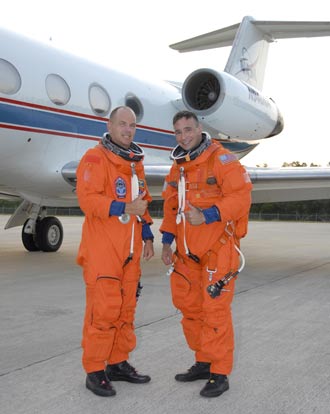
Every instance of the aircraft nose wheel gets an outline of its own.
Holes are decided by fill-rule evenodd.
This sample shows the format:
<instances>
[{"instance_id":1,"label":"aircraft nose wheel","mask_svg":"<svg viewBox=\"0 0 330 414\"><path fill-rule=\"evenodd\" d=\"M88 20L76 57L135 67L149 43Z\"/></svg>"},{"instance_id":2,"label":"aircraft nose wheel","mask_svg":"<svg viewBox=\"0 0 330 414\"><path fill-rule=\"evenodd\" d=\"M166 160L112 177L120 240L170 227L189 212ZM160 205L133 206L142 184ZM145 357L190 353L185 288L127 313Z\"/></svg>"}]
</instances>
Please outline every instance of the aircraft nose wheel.
<instances>
[{"instance_id":1,"label":"aircraft nose wheel","mask_svg":"<svg viewBox=\"0 0 330 414\"><path fill-rule=\"evenodd\" d=\"M41 220L37 222L36 233L36 243L40 249L45 252L53 252L57 251L60 247L62 243L63 239L63 229L61 223L56 217L48 216Z\"/></svg>"}]
</instances>

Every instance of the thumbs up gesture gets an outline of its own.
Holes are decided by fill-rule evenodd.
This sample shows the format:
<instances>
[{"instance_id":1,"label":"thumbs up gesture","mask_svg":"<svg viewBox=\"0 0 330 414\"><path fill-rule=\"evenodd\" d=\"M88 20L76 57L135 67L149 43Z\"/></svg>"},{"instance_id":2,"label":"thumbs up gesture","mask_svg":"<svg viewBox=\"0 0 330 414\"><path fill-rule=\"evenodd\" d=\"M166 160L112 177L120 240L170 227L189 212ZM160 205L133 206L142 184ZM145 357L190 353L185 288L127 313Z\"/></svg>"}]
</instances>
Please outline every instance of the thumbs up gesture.
<instances>
[{"instance_id":1,"label":"thumbs up gesture","mask_svg":"<svg viewBox=\"0 0 330 414\"><path fill-rule=\"evenodd\" d=\"M205 218L203 213L201 209L194 206L188 201L187 200L187 205L189 208L189 210L185 211L185 215L186 219L191 225L195 225L195 226L203 224L205 222Z\"/></svg>"},{"instance_id":2,"label":"thumbs up gesture","mask_svg":"<svg viewBox=\"0 0 330 414\"><path fill-rule=\"evenodd\" d=\"M131 202L130 203L126 203L125 209L125 213L132 215L142 216L145 212L147 208L148 204L148 201L143 199L146 194L145 190L144 192L138 195L138 197Z\"/></svg>"}]
</instances>

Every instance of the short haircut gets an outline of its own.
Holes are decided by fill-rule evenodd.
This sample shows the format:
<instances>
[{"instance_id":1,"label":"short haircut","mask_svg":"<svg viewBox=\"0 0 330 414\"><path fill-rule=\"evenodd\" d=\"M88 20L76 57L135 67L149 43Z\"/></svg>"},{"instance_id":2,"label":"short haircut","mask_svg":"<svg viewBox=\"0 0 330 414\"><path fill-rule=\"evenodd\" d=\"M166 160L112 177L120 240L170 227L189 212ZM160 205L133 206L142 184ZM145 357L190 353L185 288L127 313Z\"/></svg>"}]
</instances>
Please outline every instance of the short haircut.
<instances>
[{"instance_id":1,"label":"short haircut","mask_svg":"<svg viewBox=\"0 0 330 414\"><path fill-rule=\"evenodd\" d=\"M190 111L184 110L185 111L181 111L175 114L173 118L173 125L179 120L183 118L189 119L193 118L196 122L197 126L199 123L199 121L195 113L194 113Z\"/></svg>"},{"instance_id":2,"label":"short haircut","mask_svg":"<svg viewBox=\"0 0 330 414\"><path fill-rule=\"evenodd\" d=\"M111 119L111 120L116 116L117 112L121 109L129 110L130 111L135 115L135 113L130 107L123 105L121 106L117 106L119 107L114 108L110 114L109 119Z\"/></svg>"}]
</instances>

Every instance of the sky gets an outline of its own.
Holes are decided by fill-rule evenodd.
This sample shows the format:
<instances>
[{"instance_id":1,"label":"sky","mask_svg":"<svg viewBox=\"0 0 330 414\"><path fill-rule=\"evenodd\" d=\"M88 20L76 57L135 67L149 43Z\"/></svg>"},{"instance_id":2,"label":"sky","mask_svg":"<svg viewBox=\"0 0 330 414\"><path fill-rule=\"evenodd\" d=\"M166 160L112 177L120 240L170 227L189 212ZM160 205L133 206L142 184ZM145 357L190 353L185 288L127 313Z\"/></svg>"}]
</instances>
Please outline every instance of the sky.
<instances>
[{"instance_id":1,"label":"sky","mask_svg":"<svg viewBox=\"0 0 330 414\"><path fill-rule=\"evenodd\" d=\"M207 67L223 71L230 52L230 47L200 52L180 53L169 48L172 43L238 23L248 14L258 20L297 20L330 21L330 3L323 0L292 2L285 0L270 2L263 0L238 0L231 2L216 0L168 0L164 1L148 0L125 0L121 1L101 0L88 1L84 0L15 0L3 1L1 5L0 26L39 40L101 64L146 78L182 81L193 71L201 67ZM330 161L330 134L328 124L330 117L330 81L329 77L330 59L330 37L305 39L283 39L270 45L263 92L277 103L284 118L285 127L280 135L263 141L254 151L243 159L243 164L251 166L265 164L276 167L288 162L298 161L326 166Z\"/></svg>"}]
</instances>

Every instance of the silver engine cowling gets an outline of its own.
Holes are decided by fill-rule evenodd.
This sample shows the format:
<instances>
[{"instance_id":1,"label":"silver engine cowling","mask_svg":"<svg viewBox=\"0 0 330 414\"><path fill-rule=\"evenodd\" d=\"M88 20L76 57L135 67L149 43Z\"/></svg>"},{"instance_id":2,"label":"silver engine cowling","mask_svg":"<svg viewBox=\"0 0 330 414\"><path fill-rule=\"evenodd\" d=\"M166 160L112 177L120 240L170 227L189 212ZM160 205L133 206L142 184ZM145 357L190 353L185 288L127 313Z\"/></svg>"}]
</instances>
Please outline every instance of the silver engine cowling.
<instances>
[{"instance_id":1,"label":"silver engine cowling","mask_svg":"<svg viewBox=\"0 0 330 414\"><path fill-rule=\"evenodd\" d=\"M265 97L253 87L241 81L228 73L224 72L220 73L211 69L198 69L190 74L186 79L182 87L182 98L186 108L195 113L202 122L231 138L247 140L256 140L270 137L279 134L283 128L283 119L275 103L272 99Z\"/></svg>"}]
</instances>

